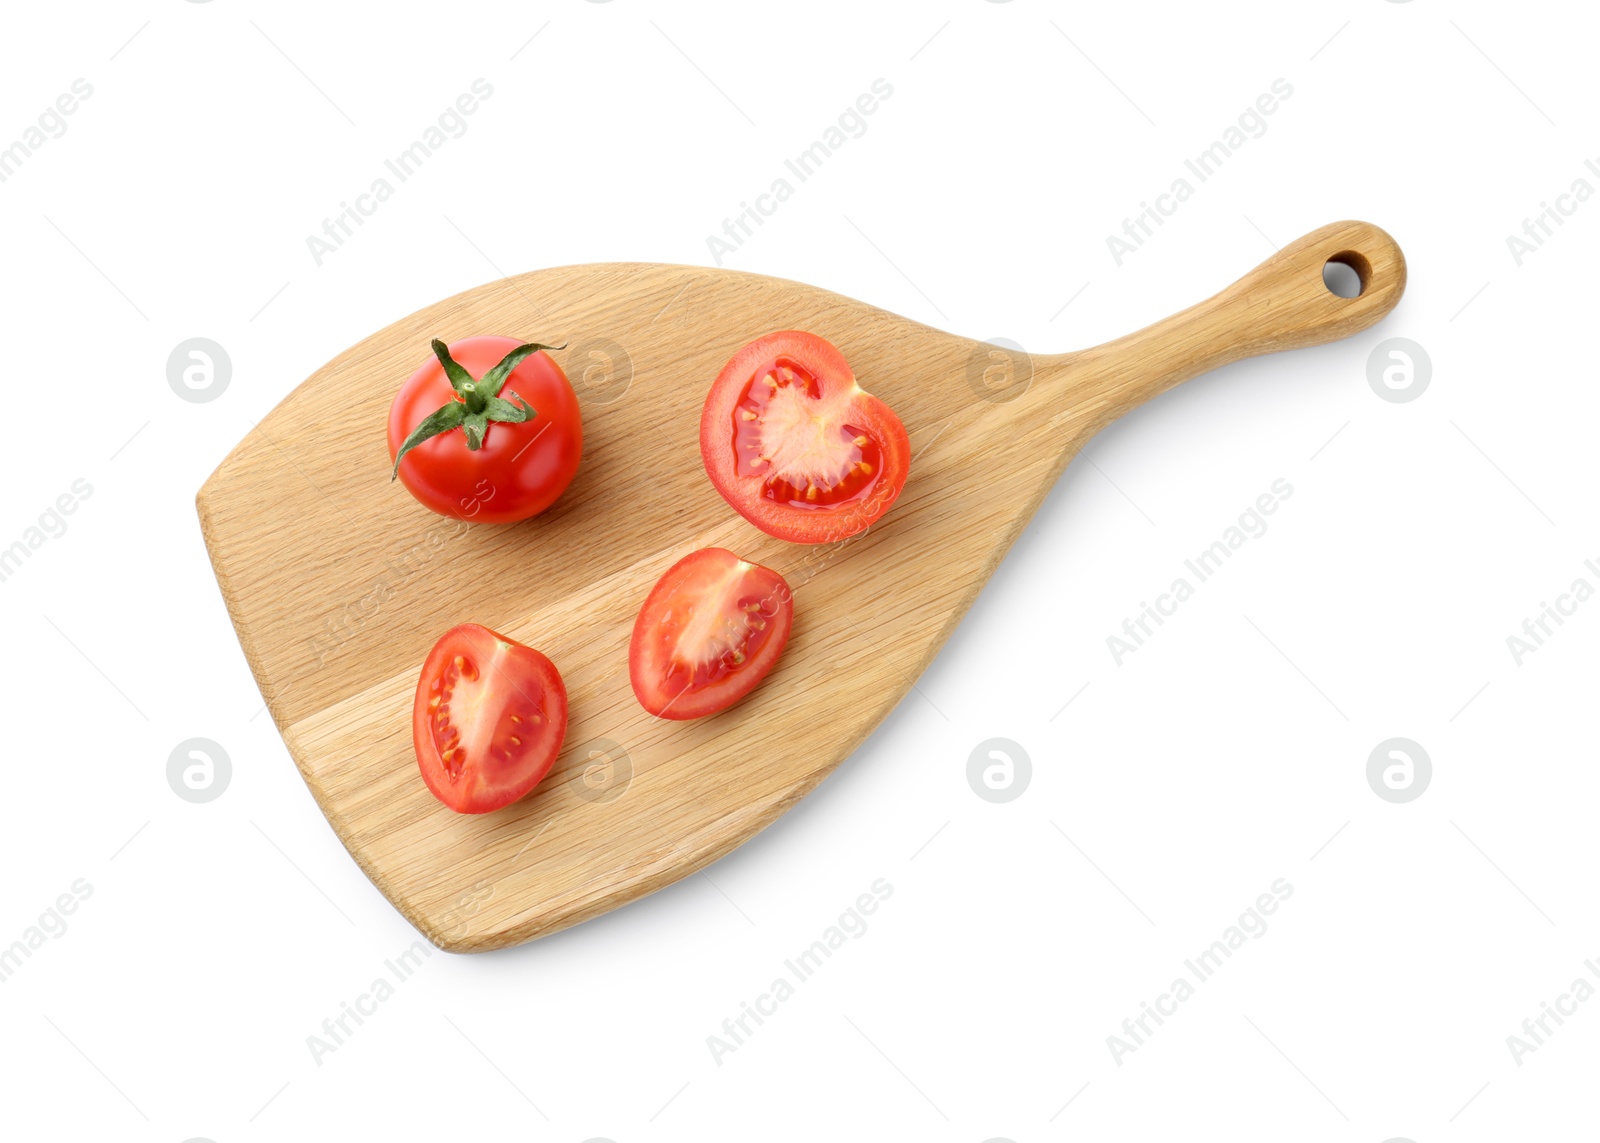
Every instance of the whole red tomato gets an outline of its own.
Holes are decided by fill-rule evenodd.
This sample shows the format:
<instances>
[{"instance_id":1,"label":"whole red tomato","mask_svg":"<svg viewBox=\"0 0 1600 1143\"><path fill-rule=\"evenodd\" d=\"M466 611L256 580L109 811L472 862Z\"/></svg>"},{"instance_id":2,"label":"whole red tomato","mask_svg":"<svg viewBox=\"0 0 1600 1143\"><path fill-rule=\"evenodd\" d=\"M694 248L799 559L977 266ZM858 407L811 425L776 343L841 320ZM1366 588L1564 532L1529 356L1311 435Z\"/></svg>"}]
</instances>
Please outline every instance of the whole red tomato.
<instances>
[{"instance_id":1,"label":"whole red tomato","mask_svg":"<svg viewBox=\"0 0 1600 1143\"><path fill-rule=\"evenodd\" d=\"M435 360L423 364L402 386L391 407L386 434L398 478L421 504L442 515L482 523L506 523L526 519L547 509L569 485L578 469L582 447L581 417L575 392L560 368L539 346L500 336L476 336L446 345L434 340Z\"/></svg>"}]
</instances>

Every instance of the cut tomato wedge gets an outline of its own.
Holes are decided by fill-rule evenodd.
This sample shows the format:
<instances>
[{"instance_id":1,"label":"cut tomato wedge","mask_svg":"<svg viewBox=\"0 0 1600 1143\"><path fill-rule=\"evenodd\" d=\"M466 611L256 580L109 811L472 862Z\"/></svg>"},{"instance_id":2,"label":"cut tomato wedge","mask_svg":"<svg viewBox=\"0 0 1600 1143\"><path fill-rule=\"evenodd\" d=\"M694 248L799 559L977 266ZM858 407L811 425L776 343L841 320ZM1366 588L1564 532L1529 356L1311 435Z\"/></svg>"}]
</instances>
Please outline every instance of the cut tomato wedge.
<instances>
[{"instance_id":1,"label":"cut tomato wedge","mask_svg":"<svg viewBox=\"0 0 1600 1143\"><path fill-rule=\"evenodd\" d=\"M715 378L703 410L699 435L706 472L721 495L745 518L768 534L792 542L819 543L838 541L862 531L885 513L904 487L909 465L909 442L904 426L888 406L860 388L844 356L825 339L804 331L785 331L768 335L742 348Z\"/></svg>"},{"instance_id":2,"label":"cut tomato wedge","mask_svg":"<svg viewBox=\"0 0 1600 1143\"><path fill-rule=\"evenodd\" d=\"M643 709L662 718L685 720L724 710L752 691L775 665L792 630L793 595L783 577L771 569L744 561L726 549L708 548L692 553L669 569L646 598L636 622L629 651L630 680Z\"/></svg>"},{"instance_id":3,"label":"cut tomato wedge","mask_svg":"<svg viewBox=\"0 0 1600 1143\"><path fill-rule=\"evenodd\" d=\"M475 814L495 810L523 798L548 773L558 754L568 723L567 691L554 664L542 653L475 623L453 627L435 645L424 664L414 700L413 733L416 756L423 780L439 801L456 812Z\"/></svg>"}]
</instances>

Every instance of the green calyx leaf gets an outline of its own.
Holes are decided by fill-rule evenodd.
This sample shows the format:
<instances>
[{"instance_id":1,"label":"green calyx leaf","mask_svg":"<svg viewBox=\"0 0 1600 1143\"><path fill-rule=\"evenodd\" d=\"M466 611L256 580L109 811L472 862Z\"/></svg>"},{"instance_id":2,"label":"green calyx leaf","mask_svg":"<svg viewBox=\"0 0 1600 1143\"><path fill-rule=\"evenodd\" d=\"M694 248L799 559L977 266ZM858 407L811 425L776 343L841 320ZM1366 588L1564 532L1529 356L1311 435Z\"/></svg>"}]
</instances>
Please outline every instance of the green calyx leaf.
<instances>
[{"instance_id":1,"label":"green calyx leaf","mask_svg":"<svg viewBox=\"0 0 1600 1143\"><path fill-rule=\"evenodd\" d=\"M535 413L520 396L514 392L510 394L511 400L493 396L488 400L485 412L490 420L506 423L522 423L533 417Z\"/></svg>"},{"instance_id":2,"label":"green calyx leaf","mask_svg":"<svg viewBox=\"0 0 1600 1143\"><path fill-rule=\"evenodd\" d=\"M559 350L565 348L565 344L558 346L550 346L533 343L529 343L514 348L495 366L487 372L478 384L478 389L486 398L494 398L499 394L509 374L527 357L542 350Z\"/></svg>"},{"instance_id":3,"label":"green calyx leaf","mask_svg":"<svg viewBox=\"0 0 1600 1143\"><path fill-rule=\"evenodd\" d=\"M452 400L425 418L407 438L397 453L391 476L392 481L397 475L400 462L409 451L425 441L463 424L466 412L464 404Z\"/></svg>"},{"instance_id":4,"label":"green calyx leaf","mask_svg":"<svg viewBox=\"0 0 1600 1143\"><path fill-rule=\"evenodd\" d=\"M488 419L485 413L472 413L468 412L462 420L462 428L466 438L467 447L471 451L476 451L482 447L488 424Z\"/></svg>"},{"instance_id":5,"label":"green calyx leaf","mask_svg":"<svg viewBox=\"0 0 1600 1143\"><path fill-rule=\"evenodd\" d=\"M470 385L474 380L468 371L457 363L451 356L446 345L436 338L431 341L431 346L454 390L461 395L464 385Z\"/></svg>"},{"instance_id":6,"label":"green calyx leaf","mask_svg":"<svg viewBox=\"0 0 1600 1143\"><path fill-rule=\"evenodd\" d=\"M480 379L474 379L469 372L452 358L446 345L438 339L432 339L431 346L454 390L457 399L449 401L424 419L406 439L397 453L390 479L397 478L400 462L409 451L429 439L459 427L463 429L468 449L474 452L483 447L489 423L524 423L537 415L521 396L511 392L509 401L498 396L511 372L526 358L541 350L566 348L529 343L516 347Z\"/></svg>"}]
</instances>

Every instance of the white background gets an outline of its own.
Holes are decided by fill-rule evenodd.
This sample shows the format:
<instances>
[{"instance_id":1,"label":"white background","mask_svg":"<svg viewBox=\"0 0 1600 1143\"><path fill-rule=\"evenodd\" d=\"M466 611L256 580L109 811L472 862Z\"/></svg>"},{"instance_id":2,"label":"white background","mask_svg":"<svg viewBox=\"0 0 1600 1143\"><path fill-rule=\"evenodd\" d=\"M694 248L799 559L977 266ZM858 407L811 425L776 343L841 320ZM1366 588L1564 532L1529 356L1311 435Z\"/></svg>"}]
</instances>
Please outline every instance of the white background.
<instances>
[{"instance_id":1,"label":"white background","mask_svg":"<svg viewBox=\"0 0 1600 1143\"><path fill-rule=\"evenodd\" d=\"M1518 666L1505 641L1600 556L1592 504L1594 252L1600 205L1585 203L1519 267L1505 242L1599 157L1589 5L1388 2L748 4L126 2L13 10L0 86L0 145L20 136L80 76L94 93L0 189L9 414L0 548L19 538L80 477L94 492L1 588L9 774L0 821L0 948L18 938L79 878L93 893L0 987L0 1112L7 1137L246 1140L451 1137L645 1140L778 1138L1387 1140L1573 1138L1592 1115L1600 1001L1585 1004L1519 1065L1506 1041L1600 956L1592 712L1600 603L1588 603ZM212 578L193 509L193 492L250 425L331 355L404 313L505 272L618 258L710 264L707 240L880 77L894 95L726 264L815 283L956 332L1052 352L1105 341L1207 296L1298 234L1347 216L1385 226L1409 256L1410 292L1385 323L1346 342L1222 369L1124 418L1075 461L933 668L869 742L799 809L708 871L606 917L519 949L468 958L436 953L335 1052L315 1061L306 1041L417 938L344 853L301 781L256 692ZM305 240L480 76L495 89L459 137L319 266ZM1255 538L1120 667L1105 641L1280 476L1295 492ZM1281 76L1294 95L1138 252L1115 264L1105 241ZM706 1042L879 877L894 888L869 925L734 1053L715 1060ZM1106 1042L1279 877L1294 890L1269 923L1134 1053L1115 1060ZM991 805L968 788L967 754L995 735L1027 749L1034 778L1016 801ZM193 806L167 786L168 753L196 735L225 747L234 777L216 801ZM167 386L168 352L196 335L224 345L234 372L220 399L191 404ZM1391 805L1367 785L1368 753L1395 735L1425 747L1434 778L1416 801ZM1416 401L1382 401L1366 380L1372 348L1397 335L1425 347L1434 378Z\"/></svg>"}]
</instances>

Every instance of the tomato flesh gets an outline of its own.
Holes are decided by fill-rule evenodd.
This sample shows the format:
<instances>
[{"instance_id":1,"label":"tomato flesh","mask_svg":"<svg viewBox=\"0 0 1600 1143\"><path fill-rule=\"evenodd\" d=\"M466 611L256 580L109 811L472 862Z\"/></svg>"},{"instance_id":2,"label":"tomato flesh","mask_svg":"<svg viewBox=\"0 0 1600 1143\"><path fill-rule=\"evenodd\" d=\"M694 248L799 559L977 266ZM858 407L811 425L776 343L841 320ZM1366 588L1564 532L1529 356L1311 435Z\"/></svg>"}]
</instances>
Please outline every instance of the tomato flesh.
<instances>
[{"instance_id":1,"label":"tomato flesh","mask_svg":"<svg viewBox=\"0 0 1600 1143\"><path fill-rule=\"evenodd\" d=\"M753 690L777 663L792 628L793 596L784 578L773 570L744 561L726 549L710 548L692 553L667 571L648 596L636 621L629 652L630 681L643 709L659 717L683 721L724 710Z\"/></svg>"},{"instance_id":2,"label":"tomato flesh","mask_svg":"<svg viewBox=\"0 0 1600 1143\"><path fill-rule=\"evenodd\" d=\"M903 488L909 464L909 443L904 427L888 406L860 388L839 350L821 338L798 330L770 334L742 348L719 374L708 395L701 421L701 454L712 483L736 510L768 534L790 541L814 543L843 539L864 529L884 513Z\"/></svg>"},{"instance_id":3,"label":"tomato flesh","mask_svg":"<svg viewBox=\"0 0 1600 1143\"><path fill-rule=\"evenodd\" d=\"M509 374L500 395L504 398L521 397L536 413L523 423L490 422L479 450L469 450L465 433L459 427L422 442L401 458L397 477L420 503L439 514L479 523L509 523L529 518L549 508L574 479L582 453L581 417L576 393L558 365L543 351L523 359ZM440 362L430 358L404 384L392 403L386 430L391 461L416 427L444 403L459 400ZM522 342L508 337L478 335L449 344L450 355L475 378L480 378Z\"/></svg>"},{"instance_id":4,"label":"tomato flesh","mask_svg":"<svg viewBox=\"0 0 1600 1143\"><path fill-rule=\"evenodd\" d=\"M420 772L430 791L449 809L472 814L490 812L523 798L548 773L558 754L567 726L567 694L556 666L542 653L474 623L451 628L434 646L423 666L414 700L413 739Z\"/></svg>"},{"instance_id":5,"label":"tomato flesh","mask_svg":"<svg viewBox=\"0 0 1600 1143\"><path fill-rule=\"evenodd\" d=\"M820 385L803 364L783 355L757 368L735 407L732 429L738 476L761 480L760 494L765 499L802 510L825 509L867 497L882 470L881 448L861 426L847 423L848 397L842 402L835 398L832 404L845 406L838 411L819 407L823 399Z\"/></svg>"}]
</instances>

